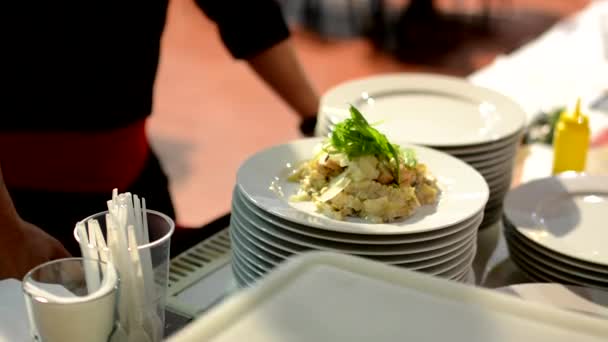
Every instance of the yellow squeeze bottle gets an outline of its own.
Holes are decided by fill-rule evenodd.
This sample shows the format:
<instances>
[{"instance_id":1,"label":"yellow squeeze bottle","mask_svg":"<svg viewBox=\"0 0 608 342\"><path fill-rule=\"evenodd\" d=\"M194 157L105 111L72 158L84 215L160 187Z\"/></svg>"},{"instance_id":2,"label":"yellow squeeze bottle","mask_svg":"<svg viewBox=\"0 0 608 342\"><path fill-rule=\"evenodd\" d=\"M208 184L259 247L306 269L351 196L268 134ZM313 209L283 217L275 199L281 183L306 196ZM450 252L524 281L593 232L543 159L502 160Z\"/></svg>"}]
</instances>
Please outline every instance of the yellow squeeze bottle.
<instances>
[{"instance_id":1,"label":"yellow squeeze bottle","mask_svg":"<svg viewBox=\"0 0 608 342\"><path fill-rule=\"evenodd\" d=\"M588 117L580 112L580 97L576 103L575 111L566 111L562 112L555 128L553 144L554 153L553 160L553 174L556 174L567 171L575 171L580 172L584 171L590 142L590 133Z\"/></svg>"}]
</instances>

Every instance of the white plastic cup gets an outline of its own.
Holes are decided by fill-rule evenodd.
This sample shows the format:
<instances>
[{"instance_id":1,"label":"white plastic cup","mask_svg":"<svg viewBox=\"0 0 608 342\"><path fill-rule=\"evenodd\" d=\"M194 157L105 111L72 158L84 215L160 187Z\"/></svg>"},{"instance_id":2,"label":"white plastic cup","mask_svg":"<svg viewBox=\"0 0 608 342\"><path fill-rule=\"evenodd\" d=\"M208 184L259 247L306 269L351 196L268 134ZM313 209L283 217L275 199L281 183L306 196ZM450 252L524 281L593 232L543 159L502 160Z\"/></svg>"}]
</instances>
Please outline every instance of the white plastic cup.
<instances>
[{"instance_id":1,"label":"white plastic cup","mask_svg":"<svg viewBox=\"0 0 608 342\"><path fill-rule=\"evenodd\" d=\"M105 342L109 341L117 325L116 305L117 305L119 279L113 264L82 258L66 258L45 263L36 267L26 274L22 282L22 286L29 320L30 335L34 341L55 342L78 341ZM94 284L87 284L87 271L96 273L98 281Z\"/></svg>"},{"instance_id":2,"label":"white plastic cup","mask_svg":"<svg viewBox=\"0 0 608 342\"><path fill-rule=\"evenodd\" d=\"M159 341L164 337L165 316L166 298L168 286L168 278L170 262L170 241L175 228L175 223L169 216L154 210L146 209L148 228L148 239L149 243L137 245L140 256L148 256L152 266L153 294L153 298L145 303L146 308L152 308L155 312L158 319L149 320L155 322L153 326L147 325L145 328L147 334L153 342ZM102 232L107 241L106 215L109 211L104 211L85 218L80 222L85 223L92 219L97 220L100 226ZM129 280L129 276L121 276L122 289ZM120 301L123 302L128 294L122 291ZM80 239L77 233L77 229L74 229L74 236L80 244ZM97 253L97 247L88 245L92 249ZM150 284L145 284L147 288ZM118 272L120 276L120 268Z\"/></svg>"}]
</instances>

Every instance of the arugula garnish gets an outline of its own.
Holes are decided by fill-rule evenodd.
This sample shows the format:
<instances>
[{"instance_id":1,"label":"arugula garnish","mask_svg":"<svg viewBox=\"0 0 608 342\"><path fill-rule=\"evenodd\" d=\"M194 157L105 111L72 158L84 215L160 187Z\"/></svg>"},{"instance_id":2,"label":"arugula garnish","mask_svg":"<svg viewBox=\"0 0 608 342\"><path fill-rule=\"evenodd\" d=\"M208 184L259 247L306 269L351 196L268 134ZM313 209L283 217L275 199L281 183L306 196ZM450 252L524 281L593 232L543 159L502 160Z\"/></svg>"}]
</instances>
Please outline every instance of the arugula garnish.
<instances>
[{"instance_id":1,"label":"arugula garnish","mask_svg":"<svg viewBox=\"0 0 608 342\"><path fill-rule=\"evenodd\" d=\"M404 160L405 164L411 167L415 167L416 163L416 159L414 151L409 149L402 151L399 145L393 144L389 142L385 135L381 133L370 125L364 117L352 104L349 109L351 117L335 125L331 138L331 145L339 152L343 153L350 159L366 155L374 155L382 161L386 162L390 165L392 161L394 179L399 185L400 177L400 160Z\"/></svg>"},{"instance_id":2,"label":"arugula garnish","mask_svg":"<svg viewBox=\"0 0 608 342\"><path fill-rule=\"evenodd\" d=\"M407 148L402 150L403 154L404 163L409 167L411 168L415 168L417 164L417 160L416 155L414 150L412 149Z\"/></svg>"}]
</instances>

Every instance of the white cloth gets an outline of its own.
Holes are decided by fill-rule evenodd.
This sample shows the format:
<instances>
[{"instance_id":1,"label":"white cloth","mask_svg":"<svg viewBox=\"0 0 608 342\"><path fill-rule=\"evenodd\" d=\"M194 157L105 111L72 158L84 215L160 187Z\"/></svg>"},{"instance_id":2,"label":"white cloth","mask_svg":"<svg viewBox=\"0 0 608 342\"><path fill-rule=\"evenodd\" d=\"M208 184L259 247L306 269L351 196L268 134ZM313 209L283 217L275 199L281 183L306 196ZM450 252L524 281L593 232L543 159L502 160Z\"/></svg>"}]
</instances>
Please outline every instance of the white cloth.
<instances>
[{"instance_id":1,"label":"white cloth","mask_svg":"<svg viewBox=\"0 0 608 342\"><path fill-rule=\"evenodd\" d=\"M549 110L561 106L573 105L577 97L581 96L584 109L603 92L608 91L608 57L605 53L601 26L606 24L600 22L608 20L608 0L592 1L584 10L560 22L539 37L508 56L500 56L490 65L470 75L468 79L475 84L498 91L519 103L528 115L529 122L541 110ZM597 119L606 118L605 115L590 118L593 128Z\"/></svg>"},{"instance_id":2,"label":"white cloth","mask_svg":"<svg viewBox=\"0 0 608 342\"><path fill-rule=\"evenodd\" d=\"M25 303L21 288L21 282L13 279L9 279L0 281L0 342L20 342L31 341L29 334L29 326Z\"/></svg>"}]
</instances>

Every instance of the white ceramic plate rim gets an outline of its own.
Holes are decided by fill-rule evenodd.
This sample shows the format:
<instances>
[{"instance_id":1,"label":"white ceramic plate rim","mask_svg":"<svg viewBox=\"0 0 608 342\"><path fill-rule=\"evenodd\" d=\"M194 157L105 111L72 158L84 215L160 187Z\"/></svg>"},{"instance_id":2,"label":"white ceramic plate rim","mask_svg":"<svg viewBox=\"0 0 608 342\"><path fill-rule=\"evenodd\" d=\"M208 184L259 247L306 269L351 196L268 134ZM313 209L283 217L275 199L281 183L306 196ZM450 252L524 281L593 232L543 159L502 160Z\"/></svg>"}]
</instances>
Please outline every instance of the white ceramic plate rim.
<instances>
[{"instance_id":1,"label":"white ceramic plate rim","mask_svg":"<svg viewBox=\"0 0 608 342\"><path fill-rule=\"evenodd\" d=\"M511 225L507 222L503 222L503 226L506 234L512 234L519 244L520 243L523 247L522 248L533 250L535 253L543 255L543 258L554 260L558 263L571 266L577 269L586 270L603 274L608 278L608 267L603 268L595 264L587 263L581 261L555 252L537 244L533 241L519 234L517 230L511 227Z\"/></svg>"},{"instance_id":2,"label":"white ceramic plate rim","mask_svg":"<svg viewBox=\"0 0 608 342\"><path fill-rule=\"evenodd\" d=\"M264 269L268 269L277 266L286 259L284 258L280 258L255 244L250 241L246 238L241 238L238 232L232 235L235 243L235 248L241 247L241 252L249 255L256 259L262 260L262 262L271 266L261 267ZM391 262L390 264L401 267L407 267L411 269L413 264L416 264L415 269L430 267L445 263L447 261L455 259L461 256L462 252L461 249L468 250L475 247L473 245L477 243L475 239L471 239L469 242L458 248L439 256L435 257L418 260L401 262Z\"/></svg>"},{"instance_id":3,"label":"white ceramic plate rim","mask_svg":"<svg viewBox=\"0 0 608 342\"><path fill-rule=\"evenodd\" d=\"M529 248L515 237L511 235L507 235L506 240L509 245L514 248L515 254L525 258L527 260L533 260L534 264L543 269L551 270L553 272L582 279L591 282L600 282L606 284L608 287L608 274L604 277L600 275L592 274L576 267L576 266L566 264L541 254L533 249Z\"/></svg>"},{"instance_id":4,"label":"white ceramic plate rim","mask_svg":"<svg viewBox=\"0 0 608 342\"><path fill-rule=\"evenodd\" d=\"M399 255L433 251L442 249L453 245L468 239L477 229L482 220L479 220L472 225L455 233L447 239L433 240L416 243L411 243L395 245L356 245L331 241L312 241L312 238L306 239L302 237L291 236L281 232L276 229L264 229L262 230L251 227L247 227L246 223L241 222L241 218L235 216L233 223L238 227L261 239L268 239L296 253L309 249L320 250L327 250L342 253L362 255L377 256Z\"/></svg>"},{"instance_id":5,"label":"white ceramic plate rim","mask_svg":"<svg viewBox=\"0 0 608 342\"><path fill-rule=\"evenodd\" d=\"M600 284L591 280L583 279L569 274L561 273L553 269L549 269L533 260L520 255L518 251L513 251L516 253L511 253L511 257L517 265L521 267L519 264L524 264L524 268L528 273L532 273L536 277L551 281L560 280L558 281L572 284L597 288L605 288L605 284Z\"/></svg>"},{"instance_id":6,"label":"white ceramic plate rim","mask_svg":"<svg viewBox=\"0 0 608 342\"><path fill-rule=\"evenodd\" d=\"M403 91L430 92L437 94L445 94L467 99L472 102L479 104L486 103L494 107L502 122L494 126L488 137L477 137L474 131L469 134L454 136L438 135L427 132L419 136L415 136L418 132L404 131L411 143L436 147L445 146L461 146L483 144L512 136L524 127L526 120L526 114L519 105L507 97L492 90L474 85L462 78L440 75L416 73L401 73L375 76L345 82L327 91L321 98L320 112L329 117L337 116L345 117L348 103L356 105L362 98L364 94L373 98L374 94Z\"/></svg>"},{"instance_id":7,"label":"white ceramic plate rim","mask_svg":"<svg viewBox=\"0 0 608 342\"><path fill-rule=\"evenodd\" d=\"M536 208L528 203L540 203L544 200L562 194L583 192L608 193L608 176L595 176L583 174L566 173L558 176L539 179L524 184L508 192L504 202L504 209L506 217L517 230L519 234L546 248L569 257L604 266L608 266L608 250L596 255L588 253L589 245L585 244L577 245L567 238L559 239L553 237L552 228L542 225L534 218ZM608 241L608 232L599 230L603 232L594 236L588 236L587 241Z\"/></svg>"},{"instance_id":8,"label":"white ceramic plate rim","mask_svg":"<svg viewBox=\"0 0 608 342\"><path fill-rule=\"evenodd\" d=\"M501 162L507 162L507 160L514 158L517 152L518 148L517 146L510 146L504 149L490 152L482 154L476 154L463 156L461 155L452 155L470 164L479 165L487 165L493 162L497 164Z\"/></svg>"},{"instance_id":9,"label":"white ceramic plate rim","mask_svg":"<svg viewBox=\"0 0 608 342\"><path fill-rule=\"evenodd\" d=\"M241 195L237 187L234 195L232 212L241 217L249 223L258 227L261 225L270 225L286 231L315 238L348 243L380 245L413 243L443 238L453 234L461 230L466 229L472 224L476 223L482 214L482 212L458 224L434 231L403 235L369 235L340 233L296 224L289 221L281 221L282 219L271 215L253 204L248 202L246 198Z\"/></svg>"},{"instance_id":10,"label":"white ceramic plate rim","mask_svg":"<svg viewBox=\"0 0 608 342\"><path fill-rule=\"evenodd\" d=\"M435 266L436 273L441 273L449 270L453 267L465 260L469 260L476 247L476 240L471 240L464 248L456 250L445 255L436 258L418 261L403 263L392 264L399 267L406 268L411 270L424 271ZM237 236L235 237L236 245L234 246L242 246L239 248L235 248L235 251L241 254L241 256L247 260L247 262L253 264L256 268L266 272L270 271L280 263L266 261L264 254L261 256L253 250Z\"/></svg>"},{"instance_id":11,"label":"white ceramic plate rim","mask_svg":"<svg viewBox=\"0 0 608 342\"><path fill-rule=\"evenodd\" d=\"M471 234L470 238L446 247L431 251L419 252L409 254L395 255L383 255L361 256L388 264L400 264L425 260L435 258L449 254L464 247L472 240L476 239L476 234ZM265 238L262 239L258 236L253 235L245 229L235 226L230 229L235 229L235 233L244 239L248 243L255 245L257 248L280 258L285 259L289 258L301 252L289 249L275 242L269 241Z\"/></svg>"}]
</instances>

